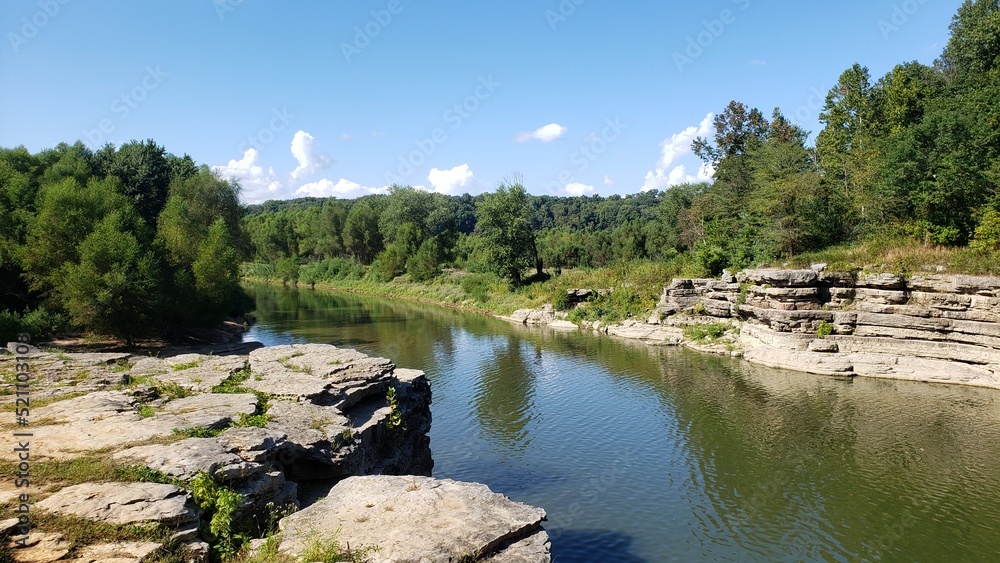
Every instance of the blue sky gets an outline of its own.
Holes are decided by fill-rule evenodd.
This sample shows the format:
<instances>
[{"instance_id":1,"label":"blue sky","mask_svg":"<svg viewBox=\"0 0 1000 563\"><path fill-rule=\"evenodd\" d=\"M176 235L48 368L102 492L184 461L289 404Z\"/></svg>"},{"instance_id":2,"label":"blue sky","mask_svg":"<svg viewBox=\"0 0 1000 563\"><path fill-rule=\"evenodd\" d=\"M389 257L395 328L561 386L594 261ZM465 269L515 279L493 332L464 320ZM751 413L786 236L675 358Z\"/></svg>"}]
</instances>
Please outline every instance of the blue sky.
<instances>
[{"instance_id":1,"label":"blue sky","mask_svg":"<svg viewBox=\"0 0 1000 563\"><path fill-rule=\"evenodd\" d=\"M398 183L454 194L490 191L502 180L518 175L530 193L558 195L627 194L710 175L688 151L694 134L711 134L710 117L734 99L769 112L775 107L815 134L823 98L842 71L857 61L869 67L875 79L905 60L932 63L948 40L948 25L961 0L765 2L761 0L712 0L699 2L568 0L481 2L401 0L355 1L177 0L166 1L4 0L0 5L0 64L5 86L0 91L0 146L25 145L32 152L79 139L94 147L148 138L241 181L247 203L311 195L352 198Z\"/></svg>"}]
</instances>

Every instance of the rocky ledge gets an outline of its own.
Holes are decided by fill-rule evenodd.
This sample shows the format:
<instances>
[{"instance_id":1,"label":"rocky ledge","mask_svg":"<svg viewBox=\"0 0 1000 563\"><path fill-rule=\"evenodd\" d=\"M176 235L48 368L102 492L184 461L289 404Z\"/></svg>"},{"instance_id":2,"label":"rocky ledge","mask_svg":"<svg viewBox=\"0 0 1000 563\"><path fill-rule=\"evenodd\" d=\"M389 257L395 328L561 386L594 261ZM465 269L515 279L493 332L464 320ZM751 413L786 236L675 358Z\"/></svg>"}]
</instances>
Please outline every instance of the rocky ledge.
<instances>
[{"instance_id":1,"label":"rocky ledge","mask_svg":"<svg viewBox=\"0 0 1000 563\"><path fill-rule=\"evenodd\" d=\"M646 321L635 319L608 326L597 323L583 327L611 335L665 345L683 345L706 351L741 356L754 363L818 374L879 377L1000 388L1000 277L938 274L901 275L888 273L828 272L823 264L807 270L758 269L723 275L721 279L675 279L663 289L661 299ZM550 311L518 311L511 320L544 324L559 313Z\"/></svg>"},{"instance_id":2,"label":"rocky ledge","mask_svg":"<svg viewBox=\"0 0 1000 563\"><path fill-rule=\"evenodd\" d=\"M0 500L13 518L0 522L0 557L21 562L187 560L227 559L243 539L259 551L257 560L313 560L317 551L346 550L359 561L448 561L463 556L512 561L549 561L549 543L540 525L545 513L491 492L484 485L432 479L429 440L431 391L423 372L396 367L390 360L328 345L307 344L269 347L246 345L161 358L120 353L52 353L12 343L0 358L0 399L12 414L3 429L19 435L23 454L0 461L5 474L25 477L0 484ZM25 408L22 419L12 413L16 407Z\"/></svg>"}]
</instances>

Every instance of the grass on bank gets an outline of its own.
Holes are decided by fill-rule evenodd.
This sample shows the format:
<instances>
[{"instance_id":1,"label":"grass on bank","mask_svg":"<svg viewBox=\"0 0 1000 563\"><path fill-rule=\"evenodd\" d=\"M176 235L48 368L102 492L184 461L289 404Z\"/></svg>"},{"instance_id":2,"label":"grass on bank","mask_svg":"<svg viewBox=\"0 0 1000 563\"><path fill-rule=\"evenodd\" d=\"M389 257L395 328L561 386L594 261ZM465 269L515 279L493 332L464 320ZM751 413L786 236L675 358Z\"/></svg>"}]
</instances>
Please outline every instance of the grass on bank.
<instances>
[{"instance_id":1,"label":"grass on bank","mask_svg":"<svg viewBox=\"0 0 1000 563\"><path fill-rule=\"evenodd\" d=\"M578 269L563 270L559 275L548 274L542 278L529 277L521 287L515 287L495 275L454 270L448 270L425 282L414 282L407 273L386 283L366 278L347 278L318 281L315 285L319 288L334 288L368 294L431 302L459 308L509 316L517 309L538 308L547 303L557 303L568 289L582 288L595 289L614 289L608 295L591 300L584 308L574 311L575 321L600 319L604 322L612 322L639 315L653 307L659 299L663 285L675 277L693 275L691 264L682 259L669 262L642 261L590 270ZM243 272L248 280L268 281L265 277L255 275L254 265L246 265ZM301 282L298 287L309 287Z\"/></svg>"},{"instance_id":2,"label":"grass on bank","mask_svg":"<svg viewBox=\"0 0 1000 563\"><path fill-rule=\"evenodd\" d=\"M828 271L860 271L887 272L900 274L935 273L939 271L943 273L977 275L1000 275L1000 251L980 248L966 247L957 248L922 244L911 239L894 239L890 240L874 240L848 245L833 246L821 251L806 253L770 265L775 267L796 268L809 268L811 264L826 263Z\"/></svg>"}]
</instances>

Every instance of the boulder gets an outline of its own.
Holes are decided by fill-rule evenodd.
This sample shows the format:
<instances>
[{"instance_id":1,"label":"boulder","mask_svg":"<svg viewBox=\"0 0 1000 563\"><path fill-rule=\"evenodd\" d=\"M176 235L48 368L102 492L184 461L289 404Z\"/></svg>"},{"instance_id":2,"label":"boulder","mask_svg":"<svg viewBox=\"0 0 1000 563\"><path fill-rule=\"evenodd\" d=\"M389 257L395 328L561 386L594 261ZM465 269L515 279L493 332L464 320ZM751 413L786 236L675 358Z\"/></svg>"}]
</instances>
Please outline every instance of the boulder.
<instances>
[{"instance_id":1,"label":"boulder","mask_svg":"<svg viewBox=\"0 0 1000 563\"><path fill-rule=\"evenodd\" d=\"M281 550L298 557L312 542L335 539L342 545L350 545L353 549L376 548L379 561L454 561L465 557L474 559L490 556L534 534L546 516L544 510L513 501L481 484L407 476L349 477L333 487L327 497L307 508L282 519L279 524L282 534ZM549 561L551 556L546 552L537 554L535 561Z\"/></svg>"}]
</instances>

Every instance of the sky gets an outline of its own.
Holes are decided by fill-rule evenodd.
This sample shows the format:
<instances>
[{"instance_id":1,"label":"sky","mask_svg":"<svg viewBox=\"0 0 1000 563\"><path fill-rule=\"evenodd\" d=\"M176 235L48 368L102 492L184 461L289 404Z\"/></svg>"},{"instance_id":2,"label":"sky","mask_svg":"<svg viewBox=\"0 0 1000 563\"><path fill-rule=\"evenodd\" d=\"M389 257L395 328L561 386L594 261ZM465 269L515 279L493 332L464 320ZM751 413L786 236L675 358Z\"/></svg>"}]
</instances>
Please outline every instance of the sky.
<instances>
[{"instance_id":1,"label":"sky","mask_svg":"<svg viewBox=\"0 0 1000 563\"><path fill-rule=\"evenodd\" d=\"M770 114L775 107L815 136L824 98L841 73L857 61L869 68L874 80L904 61L934 62L949 39L948 25L962 0L818 1L708 0L699 2L582 0L429 1L425 0L325 1L228 0L4 0L0 5L0 77L0 147L24 146L33 152L80 139L92 148L151 138L174 154L186 154L241 184L245 203L309 196L348 198L383 192L392 183L450 194L490 192L502 182L520 180L530 193L541 195L630 194L712 177L690 150L692 139L713 134L712 118L734 99Z\"/></svg>"}]
</instances>

